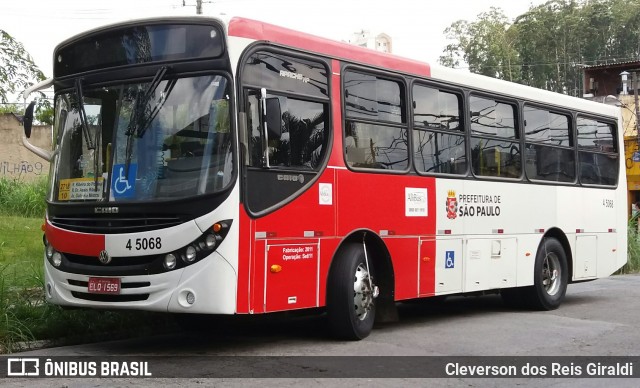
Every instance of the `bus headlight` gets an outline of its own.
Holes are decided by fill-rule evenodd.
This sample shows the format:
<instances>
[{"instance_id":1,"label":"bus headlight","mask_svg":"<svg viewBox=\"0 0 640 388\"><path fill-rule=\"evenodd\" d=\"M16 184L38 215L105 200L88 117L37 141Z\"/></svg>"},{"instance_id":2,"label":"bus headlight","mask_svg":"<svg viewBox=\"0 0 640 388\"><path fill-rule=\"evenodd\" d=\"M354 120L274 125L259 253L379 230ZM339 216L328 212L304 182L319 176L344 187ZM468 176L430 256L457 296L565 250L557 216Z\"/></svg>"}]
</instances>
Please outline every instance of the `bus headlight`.
<instances>
[{"instance_id":1,"label":"bus headlight","mask_svg":"<svg viewBox=\"0 0 640 388\"><path fill-rule=\"evenodd\" d=\"M188 263L192 263L196 258L196 249L193 245L189 245L186 249L183 258L184 261Z\"/></svg>"},{"instance_id":2,"label":"bus headlight","mask_svg":"<svg viewBox=\"0 0 640 388\"><path fill-rule=\"evenodd\" d=\"M177 261L175 255L174 255L170 253L165 256L164 261L163 263L165 268L169 270L173 269L176 267Z\"/></svg>"},{"instance_id":3,"label":"bus headlight","mask_svg":"<svg viewBox=\"0 0 640 388\"><path fill-rule=\"evenodd\" d=\"M208 234L205 238L205 244L208 249L213 249L216 245L217 240L214 234Z\"/></svg>"},{"instance_id":4,"label":"bus headlight","mask_svg":"<svg viewBox=\"0 0 640 388\"><path fill-rule=\"evenodd\" d=\"M55 251L51 244L47 244L45 250L47 259L51 260Z\"/></svg>"},{"instance_id":5,"label":"bus headlight","mask_svg":"<svg viewBox=\"0 0 640 388\"><path fill-rule=\"evenodd\" d=\"M215 223L197 238L186 245L172 252L165 255L162 262L165 270L169 271L186 267L195 263L207 257L219 247L227 235L232 224L232 220L224 220ZM163 255L158 255L155 263L157 264L161 259Z\"/></svg>"},{"instance_id":6,"label":"bus headlight","mask_svg":"<svg viewBox=\"0 0 640 388\"><path fill-rule=\"evenodd\" d=\"M58 252L54 251L52 254L51 262L55 267L59 267L62 263L62 255Z\"/></svg>"}]
</instances>

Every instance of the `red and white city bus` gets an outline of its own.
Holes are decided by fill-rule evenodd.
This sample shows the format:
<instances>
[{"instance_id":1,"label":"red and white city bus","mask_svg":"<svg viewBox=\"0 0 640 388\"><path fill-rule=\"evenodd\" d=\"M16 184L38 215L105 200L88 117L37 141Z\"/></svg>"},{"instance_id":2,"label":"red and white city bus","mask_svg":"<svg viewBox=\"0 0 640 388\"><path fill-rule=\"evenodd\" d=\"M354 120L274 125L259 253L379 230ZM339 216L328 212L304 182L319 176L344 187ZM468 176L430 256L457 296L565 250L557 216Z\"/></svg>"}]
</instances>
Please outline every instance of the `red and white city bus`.
<instances>
[{"instance_id":1,"label":"red and white city bus","mask_svg":"<svg viewBox=\"0 0 640 388\"><path fill-rule=\"evenodd\" d=\"M500 292L506 302L547 310L559 307L569 283L607 277L626 263L626 195L619 108L405 59L243 18L172 17L133 21L97 29L74 37L55 47L53 78L29 89L26 94L52 84L56 93L52 151L26 146L51 161L44 239L45 289L48 302L66 306L208 314L257 314L315 308L325 308L332 331L342 339L362 339L370 333L375 319L393 319L396 301L464 293Z\"/></svg>"}]
</instances>

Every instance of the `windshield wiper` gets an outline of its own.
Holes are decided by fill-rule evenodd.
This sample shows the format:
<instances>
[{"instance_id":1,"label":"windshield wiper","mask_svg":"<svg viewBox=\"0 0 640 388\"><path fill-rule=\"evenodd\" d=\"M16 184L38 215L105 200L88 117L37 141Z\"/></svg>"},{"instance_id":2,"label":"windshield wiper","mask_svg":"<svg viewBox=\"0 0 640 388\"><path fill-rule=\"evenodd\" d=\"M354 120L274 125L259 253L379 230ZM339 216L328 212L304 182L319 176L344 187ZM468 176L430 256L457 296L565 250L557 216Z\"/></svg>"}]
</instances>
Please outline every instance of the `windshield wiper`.
<instances>
[{"instance_id":1,"label":"windshield wiper","mask_svg":"<svg viewBox=\"0 0 640 388\"><path fill-rule=\"evenodd\" d=\"M168 95L175 84L175 80L168 82L162 93L160 102L147 115L147 106L157 88L164 78L168 69L168 66L162 66L156 73L141 98L136 98L127 129L126 134L127 138L125 166L125 176L128 180L129 168L132 159L133 147L133 135L142 139L147 128L158 113L166 100L166 96Z\"/></svg>"},{"instance_id":2,"label":"windshield wiper","mask_svg":"<svg viewBox=\"0 0 640 388\"><path fill-rule=\"evenodd\" d=\"M95 146L90 136L87 121L86 112L84 106L84 102L82 86L82 82L79 77L75 82L75 88L76 94L78 98L78 112L80 119L83 135L87 144L87 148L90 150L94 150Z\"/></svg>"},{"instance_id":3,"label":"windshield wiper","mask_svg":"<svg viewBox=\"0 0 640 388\"><path fill-rule=\"evenodd\" d=\"M94 172L94 177L95 191L98 191L98 180L99 158L99 148L96 153L96 145L99 139L100 129L96 130L96 137L94 142L89 133L88 122L84 105L84 101L82 83L82 78L77 78L75 82L75 89L78 100L78 113L80 117L80 121L84 138L86 142L88 151L92 151Z\"/></svg>"}]
</instances>

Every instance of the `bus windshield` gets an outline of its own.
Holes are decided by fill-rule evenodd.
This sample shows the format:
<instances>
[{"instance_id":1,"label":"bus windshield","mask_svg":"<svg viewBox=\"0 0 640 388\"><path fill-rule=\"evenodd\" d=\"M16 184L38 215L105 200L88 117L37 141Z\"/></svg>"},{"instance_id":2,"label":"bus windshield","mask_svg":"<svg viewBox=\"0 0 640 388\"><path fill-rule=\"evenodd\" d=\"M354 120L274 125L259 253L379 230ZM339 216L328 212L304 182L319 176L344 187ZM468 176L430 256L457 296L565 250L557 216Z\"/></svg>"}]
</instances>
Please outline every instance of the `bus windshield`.
<instances>
[{"instance_id":1,"label":"bus windshield","mask_svg":"<svg viewBox=\"0 0 640 388\"><path fill-rule=\"evenodd\" d=\"M175 79L163 79L160 71L152 82L121 84L102 87L84 86L77 82L75 89L56 95L56 121L54 125L54 135L57 140L52 168L54 177L50 199L55 202L92 202L145 201L184 198L217 192L228 186L233 175L230 117L230 88L228 80L219 74Z\"/></svg>"}]
</instances>

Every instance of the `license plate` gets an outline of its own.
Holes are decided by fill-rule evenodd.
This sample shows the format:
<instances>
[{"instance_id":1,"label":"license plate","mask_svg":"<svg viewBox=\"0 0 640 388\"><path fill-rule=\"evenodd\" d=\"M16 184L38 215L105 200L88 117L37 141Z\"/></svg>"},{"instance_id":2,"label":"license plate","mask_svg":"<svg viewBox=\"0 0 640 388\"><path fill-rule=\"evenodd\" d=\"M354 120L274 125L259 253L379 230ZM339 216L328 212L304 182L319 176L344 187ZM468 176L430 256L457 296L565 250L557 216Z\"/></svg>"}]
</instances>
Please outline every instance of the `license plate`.
<instances>
[{"instance_id":1,"label":"license plate","mask_svg":"<svg viewBox=\"0 0 640 388\"><path fill-rule=\"evenodd\" d=\"M98 278L90 277L88 284L88 292L98 294L120 294L120 278Z\"/></svg>"}]
</instances>

